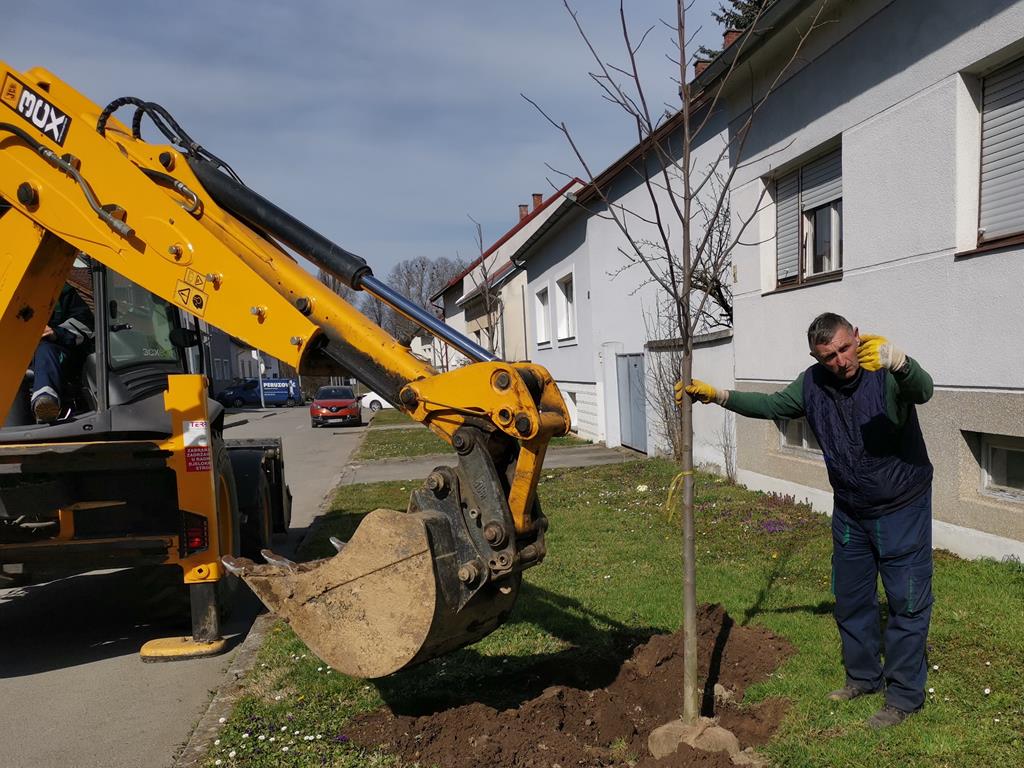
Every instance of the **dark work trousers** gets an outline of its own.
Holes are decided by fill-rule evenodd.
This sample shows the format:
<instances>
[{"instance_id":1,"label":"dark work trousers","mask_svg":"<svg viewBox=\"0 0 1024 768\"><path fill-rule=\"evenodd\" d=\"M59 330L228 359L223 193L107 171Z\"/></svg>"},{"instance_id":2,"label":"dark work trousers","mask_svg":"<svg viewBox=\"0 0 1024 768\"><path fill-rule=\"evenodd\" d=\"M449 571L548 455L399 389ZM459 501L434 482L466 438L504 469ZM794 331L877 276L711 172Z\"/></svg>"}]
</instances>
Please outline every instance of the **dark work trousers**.
<instances>
[{"instance_id":1,"label":"dark work trousers","mask_svg":"<svg viewBox=\"0 0 1024 768\"><path fill-rule=\"evenodd\" d=\"M39 343L33 357L32 366L33 373L32 396L33 402L40 394L48 394L60 401L60 396L63 379L63 367L68 355L65 348L55 343L44 340Z\"/></svg>"},{"instance_id":2,"label":"dark work trousers","mask_svg":"<svg viewBox=\"0 0 1024 768\"><path fill-rule=\"evenodd\" d=\"M932 604L932 544L931 487L912 504L874 519L858 519L835 508L833 515L833 589L835 597L835 617L840 634L847 684L866 690L877 690L885 686L887 704L905 711L915 711L923 705L927 671L927 640ZM882 643L877 583L880 573L888 605L888 618ZM884 667L879 661L884 654Z\"/></svg>"}]
</instances>

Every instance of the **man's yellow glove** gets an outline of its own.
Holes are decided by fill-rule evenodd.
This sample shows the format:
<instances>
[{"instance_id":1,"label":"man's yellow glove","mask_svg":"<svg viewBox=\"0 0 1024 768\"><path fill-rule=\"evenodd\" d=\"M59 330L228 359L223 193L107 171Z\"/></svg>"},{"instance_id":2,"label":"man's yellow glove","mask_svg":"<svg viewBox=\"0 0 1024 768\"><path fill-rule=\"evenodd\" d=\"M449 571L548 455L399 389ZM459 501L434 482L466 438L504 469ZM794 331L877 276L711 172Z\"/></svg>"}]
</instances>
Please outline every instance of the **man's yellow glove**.
<instances>
[{"instance_id":1,"label":"man's yellow glove","mask_svg":"<svg viewBox=\"0 0 1024 768\"><path fill-rule=\"evenodd\" d=\"M873 371L885 368L893 371L897 371L904 367L907 361L906 353L896 347L886 338L882 336L863 333L860 337L860 344L858 348L858 359L861 367L869 371Z\"/></svg>"},{"instance_id":2,"label":"man's yellow glove","mask_svg":"<svg viewBox=\"0 0 1024 768\"><path fill-rule=\"evenodd\" d=\"M677 406L682 404L684 394L689 395L692 399L705 404L713 402L723 406L728 397L728 390L718 391L713 386L694 378L689 385L685 387L681 380L676 382L674 386L674 395Z\"/></svg>"}]
</instances>

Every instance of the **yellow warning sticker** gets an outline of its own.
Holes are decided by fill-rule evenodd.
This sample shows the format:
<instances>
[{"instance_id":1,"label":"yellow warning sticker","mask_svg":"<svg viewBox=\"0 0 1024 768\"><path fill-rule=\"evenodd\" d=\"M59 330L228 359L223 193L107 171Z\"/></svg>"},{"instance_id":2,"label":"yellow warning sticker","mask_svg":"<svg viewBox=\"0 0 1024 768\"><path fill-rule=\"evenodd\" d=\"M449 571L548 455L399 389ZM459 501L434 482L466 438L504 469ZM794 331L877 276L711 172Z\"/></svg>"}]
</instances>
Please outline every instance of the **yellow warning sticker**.
<instances>
[{"instance_id":1,"label":"yellow warning sticker","mask_svg":"<svg viewBox=\"0 0 1024 768\"><path fill-rule=\"evenodd\" d=\"M175 293L178 302L186 309L201 318L204 316L208 300L208 295L204 292L182 280L178 280L176 284Z\"/></svg>"},{"instance_id":2,"label":"yellow warning sticker","mask_svg":"<svg viewBox=\"0 0 1024 768\"><path fill-rule=\"evenodd\" d=\"M206 282L206 278L198 273L191 269L186 269L185 278L185 282L193 288L202 289L204 288Z\"/></svg>"}]
</instances>

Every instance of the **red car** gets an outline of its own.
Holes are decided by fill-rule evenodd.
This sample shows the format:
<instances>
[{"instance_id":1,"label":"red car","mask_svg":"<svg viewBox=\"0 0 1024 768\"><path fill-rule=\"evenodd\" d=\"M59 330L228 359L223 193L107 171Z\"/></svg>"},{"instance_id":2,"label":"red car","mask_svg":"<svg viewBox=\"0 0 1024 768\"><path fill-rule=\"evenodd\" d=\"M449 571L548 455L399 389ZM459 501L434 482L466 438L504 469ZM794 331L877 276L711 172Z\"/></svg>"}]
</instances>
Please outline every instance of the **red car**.
<instances>
[{"instance_id":1,"label":"red car","mask_svg":"<svg viewBox=\"0 0 1024 768\"><path fill-rule=\"evenodd\" d=\"M325 386L320 388L310 406L311 428L332 424L348 424L361 425L362 421L360 404L355 395L352 388L347 386Z\"/></svg>"}]
</instances>

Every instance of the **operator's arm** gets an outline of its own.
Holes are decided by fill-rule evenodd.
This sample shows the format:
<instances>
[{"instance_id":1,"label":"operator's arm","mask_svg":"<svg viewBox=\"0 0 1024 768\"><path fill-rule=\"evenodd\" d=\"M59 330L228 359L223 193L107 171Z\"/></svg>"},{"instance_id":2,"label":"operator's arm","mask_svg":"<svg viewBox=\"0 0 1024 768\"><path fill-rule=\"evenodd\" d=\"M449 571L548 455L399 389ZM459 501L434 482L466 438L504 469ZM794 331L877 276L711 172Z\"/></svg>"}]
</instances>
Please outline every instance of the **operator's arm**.
<instances>
[{"instance_id":1,"label":"operator's arm","mask_svg":"<svg viewBox=\"0 0 1024 768\"><path fill-rule=\"evenodd\" d=\"M679 381L676 386L676 399L680 402L683 392L704 403L715 402L728 410L753 418L772 419L791 419L805 416L802 394L803 382L803 372L797 378L783 389L770 394L729 390L717 390L706 383L695 380L688 386L682 387Z\"/></svg>"},{"instance_id":2,"label":"operator's arm","mask_svg":"<svg viewBox=\"0 0 1024 768\"><path fill-rule=\"evenodd\" d=\"M79 294L72 286L65 284L60 294L49 323L52 329L54 341L67 348L75 348L89 341L93 338L94 317L92 312Z\"/></svg>"}]
</instances>

